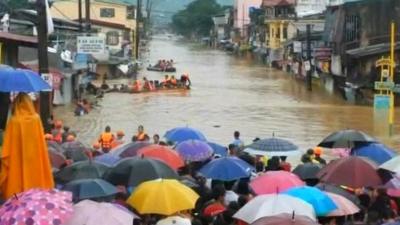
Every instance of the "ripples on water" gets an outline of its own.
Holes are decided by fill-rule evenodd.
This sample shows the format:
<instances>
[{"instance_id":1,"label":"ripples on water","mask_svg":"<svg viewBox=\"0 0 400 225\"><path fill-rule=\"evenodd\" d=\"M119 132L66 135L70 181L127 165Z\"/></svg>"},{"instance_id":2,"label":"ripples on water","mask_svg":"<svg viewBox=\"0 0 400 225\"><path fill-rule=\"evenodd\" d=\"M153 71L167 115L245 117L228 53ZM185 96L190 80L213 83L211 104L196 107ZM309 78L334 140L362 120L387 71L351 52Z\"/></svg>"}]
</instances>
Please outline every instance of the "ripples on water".
<instances>
[{"instance_id":1,"label":"ripples on water","mask_svg":"<svg viewBox=\"0 0 400 225\"><path fill-rule=\"evenodd\" d=\"M178 70L178 74L189 71L194 88L190 91L172 91L155 93L133 94L121 94L115 93L107 94L100 103L101 107L82 117L74 117L70 106L58 107L54 113L79 133L79 138L90 145L108 124L115 130L124 130L127 135L126 139L130 139L139 124L143 124L149 134L159 133L161 136L167 130L174 127L187 125L195 127L203 131L210 140L225 144L229 143L232 139L232 134L235 129L241 131L243 140L248 143L256 137L265 138L274 135L278 137L286 138L291 140L303 149L314 146L325 136L334 131L347 128L359 129L376 136L390 146L397 149L397 135L389 138L386 131L385 123L374 121L374 114L371 107L350 105L343 101L340 96L330 94L316 86L311 93L307 91L303 82L294 79L285 73L254 64L246 59L239 59L218 50L207 50L197 49L185 44L159 39L151 41L148 62L153 63L159 59L174 59ZM141 76L146 76L150 79L162 79L164 74L154 72L142 71ZM395 133L400 133L400 127L395 125ZM399 110L396 114L396 122L400 119Z\"/></svg>"}]
</instances>

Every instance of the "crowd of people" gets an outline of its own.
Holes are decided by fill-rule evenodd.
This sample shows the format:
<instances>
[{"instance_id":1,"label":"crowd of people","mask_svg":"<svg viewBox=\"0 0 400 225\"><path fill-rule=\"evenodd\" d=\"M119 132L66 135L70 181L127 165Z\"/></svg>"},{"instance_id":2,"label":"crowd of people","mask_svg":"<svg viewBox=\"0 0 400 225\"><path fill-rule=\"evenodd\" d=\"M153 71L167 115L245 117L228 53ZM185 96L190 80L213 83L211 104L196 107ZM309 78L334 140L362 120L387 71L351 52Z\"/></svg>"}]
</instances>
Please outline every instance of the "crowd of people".
<instances>
[{"instance_id":1,"label":"crowd of people","mask_svg":"<svg viewBox=\"0 0 400 225\"><path fill-rule=\"evenodd\" d=\"M207 180L198 173L199 169L209 161L188 163L177 171L182 178L196 184L191 188L196 191L200 197L197 202L195 209L189 211L181 212L177 215L188 219L188 224L209 225L238 225L247 224L232 217L242 207L256 195L249 186L249 182L256 177L268 171L293 171L293 166L287 160L286 156L275 156L270 158L262 157L254 157L244 152L244 143L240 137L240 132L234 131L233 140L226 150L228 155L236 156L253 166L255 170L251 177L241 179L227 182L215 180ZM318 218L320 224L325 225L400 225L400 222L397 220L399 211L398 204L398 199L390 197L387 193L385 189L375 188L361 188L363 189L351 190L343 189L353 195L358 199L359 203L360 212L351 216L343 217L322 217ZM91 157L108 153L118 146L127 142L123 140L125 135L123 131L117 131L113 133L110 126L107 126L94 145L91 151ZM51 136L45 137L61 143L75 140L76 134L70 131L68 127L63 127L61 122L56 122ZM312 149L307 150L305 154L301 156L301 163L326 165L327 161L322 157L323 153L321 148L317 147ZM171 145L171 143L161 141L159 134L154 134L151 141L150 136L145 132L144 127L140 125L137 131L132 137L130 141L135 142L139 141L144 142L148 142L161 145ZM129 187L124 187L122 192L115 196L114 202L123 206L139 215L136 210L128 206L125 202L129 195ZM146 225L155 224L164 217L155 215L141 215L141 220L135 223ZM315 186L318 182L309 182L305 181L307 185ZM217 155L213 157L221 157Z\"/></svg>"},{"instance_id":2,"label":"crowd of people","mask_svg":"<svg viewBox=\"0 0 400 225\"><path fill-rule=\"evenodd\" d=\"M168 60L162 59L164 60L159 60L155 65L155 67L159 67L160 68L164 71L168 69L173 67L174 61L172 59Z\"/></svg>"}]
</instances>

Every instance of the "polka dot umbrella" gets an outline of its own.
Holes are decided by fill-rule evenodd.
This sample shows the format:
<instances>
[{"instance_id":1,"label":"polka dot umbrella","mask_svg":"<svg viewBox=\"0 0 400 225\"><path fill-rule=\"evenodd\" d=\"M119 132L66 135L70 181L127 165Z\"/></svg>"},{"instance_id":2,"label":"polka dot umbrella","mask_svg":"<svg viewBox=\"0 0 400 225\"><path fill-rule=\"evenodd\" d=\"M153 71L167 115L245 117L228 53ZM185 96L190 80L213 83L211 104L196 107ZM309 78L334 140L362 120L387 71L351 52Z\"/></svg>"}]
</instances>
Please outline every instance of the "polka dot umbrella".
<instances>
[{"instance_id":1,"label":"polka dot umbrella","mask_svg":"<svg viewBox=\"0 0 400 225\"><path fill-rule=\"evenodd\" d=\"M64 191L39 189L32 189L16 195L8 200L0 209L0 224L8 224L12 225L16 224L37 225L35 224L46 225L60 225L65 223L67 219L72 216L73 211L72 200L72 194Z\"/></svg>"}]
</instances>

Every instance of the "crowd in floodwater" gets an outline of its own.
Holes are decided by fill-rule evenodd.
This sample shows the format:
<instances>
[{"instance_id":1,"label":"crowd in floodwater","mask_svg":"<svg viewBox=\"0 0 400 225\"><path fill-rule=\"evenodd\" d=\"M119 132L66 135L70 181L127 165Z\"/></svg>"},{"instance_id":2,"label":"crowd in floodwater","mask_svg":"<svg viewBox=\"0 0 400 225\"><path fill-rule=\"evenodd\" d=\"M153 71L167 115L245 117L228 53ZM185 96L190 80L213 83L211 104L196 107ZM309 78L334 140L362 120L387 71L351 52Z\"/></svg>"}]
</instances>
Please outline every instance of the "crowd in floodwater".
<instances>
[{"instance_id":1,"label":"crowd in floodwater","mask_svg":"<svg viewBox=\"0 0 400 225\"><path fill-rule=\"evenodd\" d=\"M256 195L249 186L249 182L256 177L268 171L293 171L293 166L287 161L285 156L275 156L268 159L265 157L254 157L242 151L245 143L241 140L239 131L235 131L232 143L226 149L228 155L236 156L245 161L256 168L251 177L236 180L227 182L206 179L198 173L199 168L208 162L195 162L189 163L178 170L180 176L194 183L192 189L196 191L200 197L196 204L195 209L178 213L176 216L182 217L188 224L199 225L220 225L247 224L242 221L236 219L232 216ZM398 208L399 199L391 197L387 194L385 189L373 188L364 188L356 190L344 189L343 190L357 197L358 206L361 210L356 214L344 217L318 217L319 224L330 225L342 224L351 225L399 225L400 223L398 219L399 207ZM123 131L113 132L110 126L107 126L104 131L95 142L92 147L86 154L89 158L110 152L117 146L125 143L124 138L125 135ZM46 135L47 140L55 141L60 143L74 141L79 137L67 127L62 125L61 121L55 121L52 133ZM326 165L327 161L323 157L322 148L316 148L307 150L301 158L302 163ZM148 142L161 145L171 145L172 143L161 141L159 134L154 134L151 138L145 131L143 126L139 126L137 133L133 135L130 141L134 142L139 141ZM136 210L126 204L126 201L129 195L129 188L121 187L121 192L116 195L113 202L125 207L140 216ZM151 215L142 215L140 220L136 220L134 224L155 224L164 217L163 216ZM309 181L305 180L307 185L314 186L318 184L316 180ZM222 157L215 154L214 157ZM70 160L66 165L72 163Z\"/></svg>"}]
</instances>

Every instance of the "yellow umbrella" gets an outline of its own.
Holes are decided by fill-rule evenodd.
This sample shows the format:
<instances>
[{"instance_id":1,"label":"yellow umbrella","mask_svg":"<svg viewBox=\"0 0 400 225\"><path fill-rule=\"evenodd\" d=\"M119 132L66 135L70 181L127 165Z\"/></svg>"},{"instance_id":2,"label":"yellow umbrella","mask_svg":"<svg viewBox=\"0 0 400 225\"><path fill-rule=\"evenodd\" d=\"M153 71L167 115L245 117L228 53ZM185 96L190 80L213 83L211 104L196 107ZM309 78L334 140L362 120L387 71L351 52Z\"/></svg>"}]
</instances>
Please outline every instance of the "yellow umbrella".
<instances>
[{"instance_id":1,"label":"yellow umbrella","mask_svg":"<svg viewBox=\"0 0 400 225\"><path fill-rule=\"evenodd\" d=\"M20 93L14 101L12 116L8 122L4 135L4 143L1 155L0 180L0 187L1 197L5 199L11 197L15 194L34 188L43 188L50 189L54 187L52 172L46 143L44 137L43 127L39 115L35 112L33 104L30 98L27 94Z\"/></svg>"},{"instance_id":2,"label":"yellow umbrella","mask_svg":"<svg viewBox=\"0 0 400 225\"><path fill-rule=\"evenodd\" d=\"M137 188L129 198L127 201L128 204L136 209L139 213L144 214L150 214L171 215L177 212L194 208L196 202L199 197L193 190L177 181L172 179L158 179L155 180L144 182L140 185Z\"/></svg>"}]
</instances>

